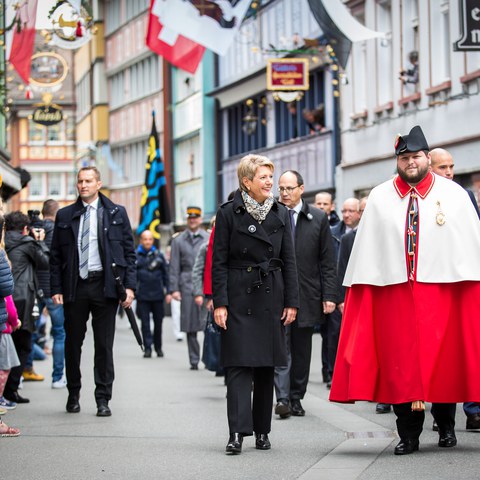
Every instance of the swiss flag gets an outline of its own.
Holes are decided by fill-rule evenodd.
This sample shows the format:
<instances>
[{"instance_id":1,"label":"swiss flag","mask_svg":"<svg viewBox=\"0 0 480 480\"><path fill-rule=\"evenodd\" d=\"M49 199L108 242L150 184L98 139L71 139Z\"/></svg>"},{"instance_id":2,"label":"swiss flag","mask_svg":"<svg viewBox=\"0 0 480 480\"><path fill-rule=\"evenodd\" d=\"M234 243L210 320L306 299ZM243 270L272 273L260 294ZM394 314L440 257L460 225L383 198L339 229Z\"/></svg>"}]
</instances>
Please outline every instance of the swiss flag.
<instances>
[{"instance_id":1,"label":"swiss flag","mask_svg":"<svg viewBox=\"0 0 480 480\"><path fill-rule=\"evenodd\" d=\"M152 8L156 0L151 0L149 11L149 19L146 40L146 45L153 51L177 67L193 74L196 70L204 54L205 48L181 35L178 36L173 46L159 39L163 26L160 21L159 17L152 13Z\"/></svg>"},{"instance_id":2,"label":"swiss flag","mask_svg":"<svg viewBox=\"0 0 480 480\"><path fill-rule=\"evenodd\" d=\"M31 59L33 51L36 31L35 27L37 7L37 0L30 0L21 5L16 13L20 17L21 27L20 32L14 31L10 52L9 61L14 67L25 84L29 84L31 63Z\"/></svg>"}]
</instances>

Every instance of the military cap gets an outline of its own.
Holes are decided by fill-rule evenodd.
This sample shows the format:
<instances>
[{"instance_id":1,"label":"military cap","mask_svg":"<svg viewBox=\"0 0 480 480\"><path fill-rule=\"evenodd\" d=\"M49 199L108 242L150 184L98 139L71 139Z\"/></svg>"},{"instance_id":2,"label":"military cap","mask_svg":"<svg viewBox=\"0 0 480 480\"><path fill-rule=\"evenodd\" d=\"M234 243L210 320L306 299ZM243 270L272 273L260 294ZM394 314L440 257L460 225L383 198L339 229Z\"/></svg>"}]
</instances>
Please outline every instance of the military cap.
<instances>
[{"instance_id":1,"label":"military cap","mask_svg":"<svg viewBox=\"0 0 480 480\"><path fill-rule=\"evenodd\" d=\"M408 135L400 136L402 135L397 135L395 142L394 149L395 147L395 153L397 156L403 153L415 152L422 151L430 151L427 141L420 126L416 125L410 131Z\"/></svg>"},{"instance_id":2,"label":"military cap","mask_svg":"<svg viewBox=\"0 0 480 480\"><path fill-rule=\"evenodd\" d=\"M202 211L200 207L194 206L190 206L188 207L187 208L187 218L191 218L200 217L202 216Z\"/></svg>"}]
</instances>

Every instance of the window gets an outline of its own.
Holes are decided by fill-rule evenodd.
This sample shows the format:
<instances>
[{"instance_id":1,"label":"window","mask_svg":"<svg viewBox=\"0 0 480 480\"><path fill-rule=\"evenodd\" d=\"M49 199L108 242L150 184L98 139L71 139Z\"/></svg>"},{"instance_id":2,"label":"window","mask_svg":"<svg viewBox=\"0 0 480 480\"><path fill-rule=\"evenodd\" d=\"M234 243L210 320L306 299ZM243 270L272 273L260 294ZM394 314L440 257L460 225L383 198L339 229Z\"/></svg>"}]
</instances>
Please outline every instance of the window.
<instances>
[{"instance_id":1,"label":"window","mask_svg":"<svg viewBox=\"0 0 480 480\"><path fill-rule=\"evenodd\" d=\"M228 135L228 151L223 152L227 156L232 156L265 147L267 143L266 134L266 110L262 95L250 98L253 102L251 107L247 106L246 101L231 107L225 110L226 122L226 127ZM257 117L257 120L253 119L249 127L244 119L249 115L252 117ZM264 105L260 109L259 105ZM251 133L248 132L251 127Z\"/></svg>"},{"instance_id":2,"label":"window","mask_svg":"<svg viewBox=\"0 0 480 480\"><path fill-rule=\"evenodd\" d=\"M45 141L45 132L46 128L40 124L36 123L31 119L28 120L29 136L29 144L43 144Z\"/></svg>"},{"instance_id":3,"label":"window","mask_svg":"<svg viewBox=\"0 0 480 480\"><path fill-rule=\"evenodd\" d=\"M430 56L431 60L432 71L431 85L434 86L442 83L450 79L450 57L451 47L449 25L449 3L445 0L431 0L430 4L431 20L429 32L431 36L432 51Z\"/></svg>"},{"instance_id":4,"label":"window","mask_svg":"<svg viewBox=\"0 0 480 480\"><path fill-rule=\"evenodd\" d=\"M64 126L63 122L53 125L49 126L47 129L47 141L49 142L58 143L64 140L63 129L62 127Z\"/></svg>"},{"instance_id":5,"label":"window","mask_svg":"<svg viewBox=\"0 0 480 480\"><path fill-rule=\"evenodd\" d=\"M121 0L106 0L106 13L105 17L106 33L107 35L111 33L118 28L121 24Z\"/></svg>"},{"instance_id":6,"label":"window","mask_svg":"<svg viewBox=\"0 0 480 480\"><path fill-rule=\"evenodd\" d=\"M44 174L40 173L31 173L31 179L28 184L29 192L29 197L46 197L43 183Z\"/></svg>"},{"instance_id":7,"label":"window","mask_svg":"<svg viewBox=\"0 0 480 480\"><path fill-rule=\"evenodd\" d=\"M321 124L324 128L326 124L324 105L324 70L318 70L309 76L310 89L306 91L302 99L297 102L286 103L282 101L275 102L275 121L276 143L280 143L298 137L308 135L313 132L312 125L316 130L317 125Z\"/></svg>"},{"instance_id":8,"label":"window","mask_svg":"<svg viewBox=\"0 0 480 480\"><path fill-rule=\"evenodd\" d=\"M91 87L90 89L91 82L90 71L80 80L76 87L77 111L77 115L76 113L77 120L80 120L86 115L90 112L92 104L91 95Z\"/></svg>"},{"instance_id":9,"label":"window","mask_svg":"<svg viewBox=\"0 0 480 480\"><path fill-rule=\"evenodd\" d=\"M69 172L67 175L67 196L76 196L77 192L76 183L76 176L73 172Z\"/></svg>"},{"instance_id":10,"label":"window","mask_svg":"<svg viewBox=\"0 0 480 480\"><path fill-rule=\"evenodd\" d=\"M53 197L57 197L61 195L62 191L62 173L52 172L48 174L48 195L46 196Z\"/></svg>"},{"instance_id":11,"label":"window","mask_svg":"<svg viewBox=\"0 0 480 480\"><path fill-rule=\"evenodd\" d=\"M378 21L377 30L386 33L385 39L377 40L377 86L378 90L377 105L382 106L393 100L393 82L396 81L398 75L394 75L392 60L393 55L392 48L392 22L391 1L382 1L377 4Z\"/></svg>"},{"instance_id":12,"label":"window","mask_svg":"<svg viewBox=\"0 0 480 480\"><path fill-rule=\"evenodd\" d=\"M419 83L418 78L421 72L418 72L418 59L416 67L410 60L414 54L413 52L416 52L418 57L419 45L419 30L418 7L418 0L404 0L403 16L402 21L402 70L408 70L412 71L417 69L417 80L414 82L409 82L403 85L403 96L407 96L411 95L419 90Z\"/></svg>"}]
</instances>

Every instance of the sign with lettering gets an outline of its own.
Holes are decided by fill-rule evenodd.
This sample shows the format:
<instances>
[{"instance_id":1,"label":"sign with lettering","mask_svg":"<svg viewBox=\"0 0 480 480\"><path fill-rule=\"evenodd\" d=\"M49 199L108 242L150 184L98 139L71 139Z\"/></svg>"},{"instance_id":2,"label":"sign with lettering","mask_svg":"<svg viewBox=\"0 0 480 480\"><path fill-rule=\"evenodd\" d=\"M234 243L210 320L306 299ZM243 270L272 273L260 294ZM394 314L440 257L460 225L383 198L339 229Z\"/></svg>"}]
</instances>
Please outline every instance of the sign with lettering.
<instances>
[{"instance_id":1,"label":"sign with lettering","mask_svg":"<svg viewBox=\"0 0 480 480\"><path fill-rule=\"evenodd\" d=\"M480 51L480 2L477 0L459 0L461 13L461 21L462 35L461 39L454 43L454 51Z\"/></svg>"},{"instance_id":2,"label":"sign with lettering","mask_svg":"<svg viewBox=\"0 0 480 480\"><path fill-rule=\"evenodd\" d=\"M309 66L308 59L304 58L291 58L287 59L268 59L267 64L267 90L278 90L283 91L294 90L296 91L309 89Z\"/></svg>"},{"instance_id":3,"label":"sign with lettering","mask_svg":"<svg viewBox=\"0 0 480 480\"><path fill-rule=\"evenodd\" d=\"M34 122L48 127L59 123L63 120L63 115L60 107L52 105L42 105L34 110L32 118Z\"/></svg>"}]
</instances>

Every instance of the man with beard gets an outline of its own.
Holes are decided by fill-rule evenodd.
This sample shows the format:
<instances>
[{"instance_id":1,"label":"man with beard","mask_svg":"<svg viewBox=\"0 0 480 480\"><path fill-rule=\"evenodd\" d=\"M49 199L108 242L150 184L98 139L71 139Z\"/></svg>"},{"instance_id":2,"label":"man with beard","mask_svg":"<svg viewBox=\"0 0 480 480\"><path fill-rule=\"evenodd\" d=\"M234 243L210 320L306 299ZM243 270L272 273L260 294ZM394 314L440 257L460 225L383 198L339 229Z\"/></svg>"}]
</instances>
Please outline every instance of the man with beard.
<instances>
[{"instance_id":1,"label":"man with beard","mask_svg":"<svg viewBox=\"0 0 480 480\"><path fill-rule=\"evenodd\" d=\"M419 440L425 416L425 402L435 403L434 416L439 429L438 447L454 447L457 442L454 429L454 419L450 403L480 400L480 337L464 333L475 331L478 314L478 297L480 293L480 223L469 197L462 187L431 172L429 148L420 126L416 126L406 135L397 137L395 144L398 175L373 189L360 224L345 275L344 284L347 288L343 321L330 399L339 402L372 401L393 404L400 441L393 452L397 455L410 454L419 449Z\"/></svg>"}]
</instances>

